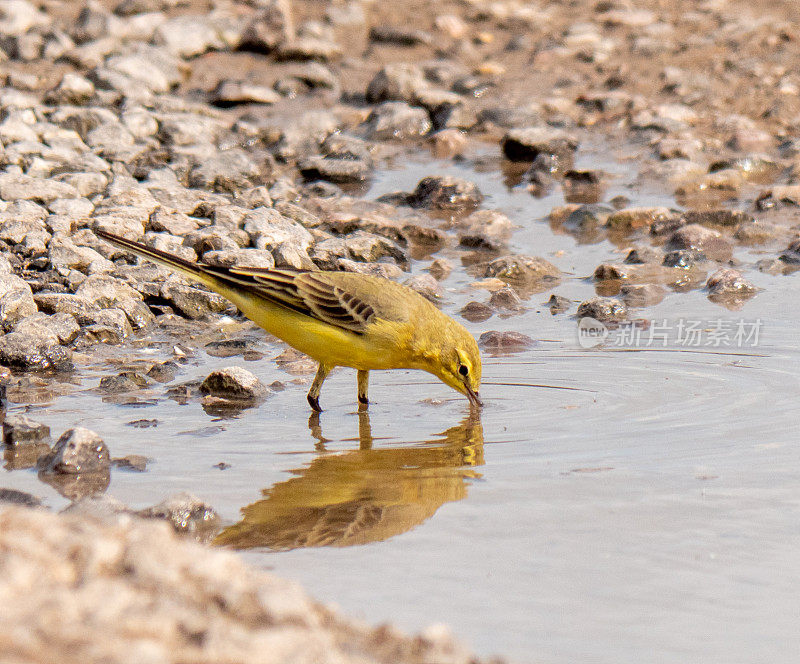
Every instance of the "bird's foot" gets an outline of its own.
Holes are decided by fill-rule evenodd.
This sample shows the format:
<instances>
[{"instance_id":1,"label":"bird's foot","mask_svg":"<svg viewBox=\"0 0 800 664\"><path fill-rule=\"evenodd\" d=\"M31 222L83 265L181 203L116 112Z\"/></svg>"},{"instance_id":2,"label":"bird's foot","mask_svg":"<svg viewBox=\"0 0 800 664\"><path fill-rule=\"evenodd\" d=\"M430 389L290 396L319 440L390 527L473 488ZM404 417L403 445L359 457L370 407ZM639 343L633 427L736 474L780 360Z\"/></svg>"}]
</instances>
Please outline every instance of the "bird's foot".
<instances>
[{"instance_id":1,"label":"bird's foot","mask_svg":"<svg viewBox=\"0 0 800 664\"><path fill-rule=\"evenodd\" d=\"M323 412L319 402L319 398L309 394L307 397L308 402L313 410L317 412Z\"/></svg>"}]
</instances>

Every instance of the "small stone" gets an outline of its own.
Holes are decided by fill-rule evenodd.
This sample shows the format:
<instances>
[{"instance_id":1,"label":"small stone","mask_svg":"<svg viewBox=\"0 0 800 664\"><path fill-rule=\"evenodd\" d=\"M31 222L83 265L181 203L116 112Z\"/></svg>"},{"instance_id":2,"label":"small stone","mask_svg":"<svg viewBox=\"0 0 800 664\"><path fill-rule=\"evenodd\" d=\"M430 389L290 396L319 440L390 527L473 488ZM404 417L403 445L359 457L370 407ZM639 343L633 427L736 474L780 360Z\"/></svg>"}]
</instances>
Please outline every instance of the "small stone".
<instances>
[{"instance_id":1,"label":"small stone","mask_svg":"<svg viewBox=\"0 0 800 664\"><path fill-rule=\"evenodd\" d=\"M450 275L453 269L453 265L449 260L442 258L435 258L426 270L438 281L443 281Z\"/></svg>"},{"instance_id":2,"label":"small stone","mask_svg":"<svg viewBox=\"0 0 800 664\"><path fill-rule=\"evenodd\" d=\"M268 388L252 373L240 367L231 366L215 371L208 375L200 387L201 392L217 397L234 400L252 401L265 398L269 392Z\"/></svg>"},{"instance_id":3,"label":"small stone","mask_svg":"<svg viewBox=\"0 0 800 664\"><path fill-rule=\"evenodd\" d=\"M713 273L709 278L706 285L709 291L709 297L713 296L718 297L732 295L750 297L755 294L757 290L755 286L744 278L740 272L736 270L728 268L723 268Z\"/></svg>"},{"instance_id":4,"label":"small stone","mask_svg":"<svg viewBox=\"0 0 800 664\"><path fill-rule=\"evenodd\" d=\"M386 101L395 101L414 102L418 91L427 88L428 84L421 68L414 64L402 63L393 63L385 65L369 84L366 91L366 98L369 103L378 103Z\"/></svg>"},{"instance_id":5,"label":"small stone","mask_svg":"<svg viewBox=\"0 0 800 664\"><path fill-rule=\"evenodd\" d=\"M442 294L442 290L435 278L429 274L419 274L403 282L407 286L429 300L435 303L441 302Z\"/></svg>"},{"instance_id":6,"label":"small stone","mask_svg":"<svg viewBox=\"0 0 800 664\"><path fill-rule=\"evenodd\" d=\"M558 268L542 258L533 256L515 255L509 255L495 259L488 264L484 273L485 277L497 278L508 282L524 291L546 290L559 282L561 274Z\"/></svg>"},{"instance_id":7,"label":"small stone","mask_svg":"<svg viewBox=\"0 0 800 664\"><path fill-rule=\"evenodd\" d=\"M670 221L679 215L664 207L659 207L655 208L627 208L613 212L607 219L606 224L610 229L625 231L625 232L642 228L650 228L653 223Z\"/></svg>"},{"instance_id":8,"label":"small stone","mask_svg":"<svg viewBox=\"0 0 800 664\"><path fill-rule=\"evenodd\" d=\"M708 261L708 257L701 251L694 249L681 249L668 252L664 255L662 264L667 267L673 267L683 269L688 269L693 268L703 263Z\"/></svg>"},{"instance_id":9,"label":"small stone","mask_svg":"<svg viewBox=\"0 0 800 664\"><path fill-rule=\"evenodd\" d=\"M258 53L269 53L277 48L281 43L293 39L295 35L294 23L289 0L269 0L262 3L260 9L253 17L243 32L238 46L239 50L252 51Z\"/></svg>"},{"instance_id":10,"label":"small stone","mask_svg":"<svg viewBox=\"0 0 800 664\"><path fill-rule=\"evenodd\" d=\"M415 190L409 198L409 203L413 207L447 211L467 211L478 206L483 200L483 196L475 184L467 180L451 176L431 176L421 179Z\"/></svg>"},{"instance_id":11,"label":"small stone","mask_svg":"<svg viewBox=\"0 0 800 664\"><path fill-rule=\"evenodd\" d=\"M191 186L205 188L220 192L234 193L239 190L250 187L259 174L259 167L245 151L237 148L221 151L208 158L204 159L192 169L189 175L189 182Z\"/></svg>"},{"instance_id":12,"label":"small stone","mask_svg":"<svg viewBox=\"0 0 800 664\"><path fill-rule=\"evenodd\" d=\"M175 378L178 366L174 361L165 361L154 365L146 372L147 377L160 383L166 383L171 382Z\"/></svg>"},{"instance_id":13,"label":"small stone","mask_svg":"<svg viewBox=\"0 0 800 664\"><path fill-rule=\"evenodd\" d=\"M71 352L60 345L58 338L55 334L41 330L34 334L15 331L0 338L0 364L19 369L33 371L47 371L51 370L64 371L69 370L73 367Z\"/></svg>"},{"instance_id":14,"label":"small stone","mask_svg":"<svg viewBox=\"0 0 800 664\"><path fill-rule=\"evenodd\" d=\"M185 316L194 320L203 318L209 315L226 311L230 305L226 299L215 293L194 286L190 286L174 281L166 281L161 288L161 295L173 305Z\"/></svg>"},{"instance_id":15,"label":"small stone","mask_svg":"<svg viewBox=\"0 0 800 664\"><path fill-rule=\"evenodd\" d=\"M620 290L620 295L627 306L632 307L645 307L655 305L662 301L666 294L666 290L662 286L655 284L624 284Z\"/></svg>"},{"instance_id":16,"label":"small stone","mask_svg":"<svg viewBox=\"0 0 800 664\"><path fill-rule=\"evenodd\" d=\"M397 101L386 101L375 107L367 118L365 125L370 139L375 140L386 140L395 139L399 140L427 135L432 127L428 113L425 109L411 106L407 102Z\"/></svg>"},{"instance_id":17,"label":"small stone","mask_svg":"<svg viewBox=\"0 0 800 664\"><path fill-rule=\"evenodd\" d=\"M647 246L635 247L630 250L623 262L626 264L638 264L661 263L663 259L662 253L657 249Z\"/></svg>"},{"instance_id":18,"label":"small stone","mask_svg":"<svg viewBox=\"0 0 800 664\"><path fill-rule=\"evenodd\" d=\"M609 322L613 323L623 321L627 318L627 307L621 302L612 298L602 297L594 297L578 305L577 318L589 317L604 323Z\"/></svg>"},{"instance_id":19,"label":"small stone","mask_svg":"<svg viewBox=\"0 0 800 664\"><path fill-rule=\"evenodd\" d=\"M467 147L467 139L463 131L456 128L452 127L439 130L430 135L429 140L435 157L441 159L451 159L464 153Z\"/></svg>"},{"instance_id":20,"label":"small stone","mask_svg":"<svg viewBox=\"0 0 800 664\"><path fill-rule=\"evenodd\" d=\"M728 227L734 227L744 223L752 223L754 220L753 216L748 213L741 210L715 209L709 210L688 211L682 214L687 224L695 224Z\"/></svg>"},{"instance_id":21,"label":"small stone","mask_svg":"<svg viewBox=\"0 0 800 664\"><path fill-rule=\"evenodd\" d=\"M50 439L50 430L49 426L35 421L22 414L10 414L5 417L3 424L3 441L6 446L13 447L35 445L39 445L43 443L48 443Z\"/></svg>"},{"instance_id":22,"label":"small stone","mask_svg":"<svg viewBox=\"0 0 800 664\"><path fill-rule=\"evenodd\" d=\"M40 499L28 493L12 489L0 488L0 503L10 504L32 508L39 507L42 503Z\"/></svg>"},{"instance_id":23,"label":"small stone","mask_svg":"<svg viewBox=\"0 0 800 664\"><path fill-rule=\"evenodd\" d=\"M45 474L63 474L100 473L108 471L110 460L108 449L102 439L97 433L85 428L77 427L66 431L58 440L48 456L40 459L40 471Z\"/></svg>"},{"instance_id":24,"label":"small stone","mask_svg":"<svg viewBox=\"0 0 800 664\"><path fill-rule=\"evenodd\" d=\"M365 181L370 177L372 169L370 164L364 161L356 159L335 158L316 156L305 160L298 165L299 169L304 178L308 180L323 180L338 183L360 183Z\"/></svg>"},{"instance_id":25,"label":"small stone","mask_svg":"<svg viewBox=\"0 0 800 664\"><path fill-rule=\"evenodd\" d=\"M522 351L535 345L536 342L530 337L520 332L506 331L488 331L481 334L478 342L480 347L486 350L496 353L513 353Z\"/></svg>"},{"instance_id":26,"label":"small stone","mask_svg":"<svg viewBox=\"0 0 800 664\"><path fill-rule=\"evenodd\" d=\"M188 493L182 493L170 497L156 505L137 512L139 516L144 518L159 519L166 521L178 532L196 534L204 531L216 529L220 518L213 508L196 497Z\"/></svg>"},{"instance_id":27,"label":"small stone","mask_svg":"<svg viewBox=\"0 0 800 664\"><path fill-rule=\"evenodd\" d=\"M550 307L550 311L552 315L565 312L570 309L572 305L572 301L565 297L553 293L546 304Z\"/></svg>"},{"instance_id":28,"label":"small stone","mask_svg":"<svg viewBox=\"0 0 800 664\"><path fill-rule=\"evenodd\" d=\"M243 104L263 104L270 105L279 102L282 97L276 91L269 87L236 80L226 80L220 82L211 95L211 103L222 108L227 108Z\"/></svg>"},{"instance_id":29,"label":"small stone","mask_svg":"<svg viewBox=\"0 0 800 664\"><path fill-rule=\"evenodd\" d=\"M145 472L148 460L146 456L133 454L125 456L111 459L111 465L117 468L127 470L138 472Z\"/></svg>"},{"instance_id":30,"label":"small stone","mask_svg":"<svg viewBox=\"0 0 800 664\"><path fill-rule=\"evenodd\" d=\"M780 260L791 265L796 265L800 264L800 238L799 238L792 241L784 252L780 256Z\"/></svg>"},{"instance_id":31,"label":"small stone","mask_svg":"<svg viewBox=\"0 0 800 664\"><path fill-rule=\"evenodd\" d=\"M433 40L432 35L426 31L410 27L385 25L373 26L370 31L370 40L377 43L384 43L408 47L423 45L430 45Z\"/></svg>"},{"instance_id":32,"label":"small stone","mask_svg":"<svg viewBox=\"0 0 800 664\"><path fill-rule=\"evenodd\" d=\"M462 220L459 224L465 228L459 232L459 242L461 246L498 251L504 247L513 229L513 222L504 214L495 210L478 210Z\"/></svg>"},{"instance_id":33,"label":"small stone","mask_svg":"<svg viewBox=\"0 0 800 664\"><path fill-rule=\"evenodd\" d=\"M489 300L489 305L496 309L502 309L513 312L520 312L523 308L523 304L522 300L514 289L508 285L505 285L492 293Z\"/></svg>"},{"instance_id":34,"label":"small stone","mask_svg":"<svg viewBox=\"0 0 800 664\"><path fill-rule=\"evenodd\" d=\"M532 127L512 129L508 131L502 140L502 148L504 156L513 161L528 161L532 162L541 154L553 155L563 164L571 164L574 159L574 154L578 146L577 141L558 131L545 128Z\"/></svg>"},{"instance_id":35,"label":"small stone","mask_svg":"<svg viewBox=\"0 0 800 664\"><path fill-rule=\"evenodd\" d=\"M471 322L484 322L494 315L494 309L488 305L477 301L470 301L461 309L459 313L462 317Z\"/></svg>"},{"instance_id":36,"label":"small stone","mask_svg":"<svg viewBox=\"0 0 800 664\"><path fill-rule=\"evenodd\" d=\"M732 248L730 242L724 238L719 232L711 230L697 224L689 224L676 230L670 238L668 245L671 249L692 249L700 251L713 260L726 261L732 257Z\"/></svg>"},{"instance_id":37,"label":"small stone","mask_svg":"<svg viewBox=\"0 0 800 664\"><path fill-rule=\"evenodd\" d=\"M114 394L126 392L141 389L147 386L148 382L145 376L133 371L124 371L116 375L102 377L99 384L99 389L105 393Z\"/></svg>"}]
</instances>

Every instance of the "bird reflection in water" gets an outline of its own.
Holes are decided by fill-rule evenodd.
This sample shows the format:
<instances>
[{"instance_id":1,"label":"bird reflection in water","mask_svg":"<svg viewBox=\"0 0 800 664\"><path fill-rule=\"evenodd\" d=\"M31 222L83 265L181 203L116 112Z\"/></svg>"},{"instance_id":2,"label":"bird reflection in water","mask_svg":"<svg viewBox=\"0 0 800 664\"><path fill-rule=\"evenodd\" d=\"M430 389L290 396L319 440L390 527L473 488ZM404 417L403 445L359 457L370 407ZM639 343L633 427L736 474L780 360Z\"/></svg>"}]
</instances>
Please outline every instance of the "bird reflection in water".
<instances>
[{"instance_id":1,"label":"bird reflection in water","mask_svg":"<svg viewBox=\"0 0 800 664\"><path fill-rule=\"evenodd\" d=\"M467 495L467 481L481 477L473 468L483 464L483 432L479 416L475 411L459 424L446 430L439 438L401 447L374 447L368 412L359 412L359 449L340 453L327 452L319 421L319 414L313 414L309 421L310 432L317 439L316 450L321 453L308 467L294 471L295 477L264 490L264 498L243 508L243 520L223 530L214 543L240 549L263 547L278 550L327 546L344 547L385 540L410 530L427 520L444 503L463 499Z\"/></svg>"}]
</instances>

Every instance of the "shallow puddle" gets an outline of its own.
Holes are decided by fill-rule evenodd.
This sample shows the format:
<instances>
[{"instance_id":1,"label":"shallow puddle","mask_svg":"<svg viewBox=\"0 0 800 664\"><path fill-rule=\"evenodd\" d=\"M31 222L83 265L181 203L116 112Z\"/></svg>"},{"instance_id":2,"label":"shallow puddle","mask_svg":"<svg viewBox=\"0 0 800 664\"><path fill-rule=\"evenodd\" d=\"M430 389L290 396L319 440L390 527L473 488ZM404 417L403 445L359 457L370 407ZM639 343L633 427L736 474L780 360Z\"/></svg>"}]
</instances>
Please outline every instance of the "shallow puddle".
<instances>
[{"instance_id":1,"label":"shallow puddle","mask_svg":"<svg viewBox=\"0 0 800 664\"><path fill-rule=\"evenodd\" d=\"M604 345L580 344L574 306L596 293L591 274L601 262L620 263L626 253L607 239L585 244L549 225L546 215L564 200L559 190L537 200L520 187L508 190L498 166L455 165L422 157L381 173L367 197L413 188L423 175L451 173L476 181L487 198L483 207L501 209L519 225L510 245L517 252L545 257L567 274L558 287L527 299L523 314L466 326L477 335L486 330L522 331L538 341L533 348L507 356L485 355L482 414L470 414L467 401L425 374L401 371L372 374L369 416L355 412L355 372L338 369L325 384L322 415L310 418L305 399L309 375L291 376L272 361L284 348L257 335L251 349L266 356L261 362L199 353L181 367L176 383L204 377L215 367L244 365L267 384L280 380L287 386L260 406L226 418L206 413L196 398L184 404L164 397L164 385L142 393L135 403L120 404L94 390L112 365L101 358L61 396L42 395L27 407L32 418L48 423L56 436L68 426L83 425L100 433L115 457L138 453L151 459L145 473L114 469L108 494L134 507L144 507L185 489L217 508L227 525L218 542L242 549L251 562L303 582L314 595L371 622L391 621L408 630L443 621L480 653L499 653L519 662L566 661L618 662L638 659L666 661L782 662L800 643L795 624L800 606L800 580L796 572L800 470L796 410L798 351L797 275L774 276L752 269L761 253L737 247L734 253L747 277L763 291L733 312L713 303L702 290L674 293L633 315L652 322L637 330L610 330ZM600 149L583 152L578 164L613 174L603 200L624 194L636 206L675 204L671 199L639 182L631 162L618 162ZM488 293L467 286L474 279L458 267L445 282L445 311L455 315L468 300L486 300ZM67 502L29 470L3 473L3 486L30 491L56 509ZM170 358L172 345L157 337L149 349L105 350L109 357ZM568 313L553 315L545 303L553 292L575 301ZM452 248L440 251L458 266L467 252ZM698 332L689 340L685 333L690 322Z\"/></svg>"}]
</instances>

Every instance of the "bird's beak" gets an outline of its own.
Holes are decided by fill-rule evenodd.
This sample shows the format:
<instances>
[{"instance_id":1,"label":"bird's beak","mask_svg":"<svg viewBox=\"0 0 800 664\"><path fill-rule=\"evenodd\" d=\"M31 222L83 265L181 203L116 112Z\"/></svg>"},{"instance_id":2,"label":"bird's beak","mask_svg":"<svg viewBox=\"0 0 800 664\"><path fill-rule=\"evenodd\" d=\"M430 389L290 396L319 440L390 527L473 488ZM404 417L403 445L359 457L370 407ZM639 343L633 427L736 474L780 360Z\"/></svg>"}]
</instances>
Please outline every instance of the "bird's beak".
<instances>
[{"instance_id":1,"label":"bird's beak","mask_svg":"<svg viewBox=\"0 0 800 664\"><path fill-rule=\"evenodd\" d=\"M481 407L483 406L483 404L479 397L479 394L475 391L467 384L465 383L465 387L468 398L472 406Z\"/></svg>"}]
</instances>

